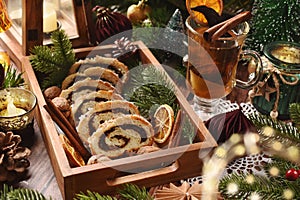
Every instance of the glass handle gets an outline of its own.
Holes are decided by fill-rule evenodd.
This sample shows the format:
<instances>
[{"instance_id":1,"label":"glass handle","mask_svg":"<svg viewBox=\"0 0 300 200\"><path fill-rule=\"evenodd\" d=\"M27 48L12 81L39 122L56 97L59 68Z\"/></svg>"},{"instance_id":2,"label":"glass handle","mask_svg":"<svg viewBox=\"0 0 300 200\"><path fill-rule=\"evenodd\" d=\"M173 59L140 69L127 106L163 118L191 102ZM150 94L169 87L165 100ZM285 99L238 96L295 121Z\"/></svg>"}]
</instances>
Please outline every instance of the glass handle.
<instances>
[{"instance_id":1,"label":"glass handle","mask_svg":"<svg viewBox=\"0 0 300 200\"><path fill-rule=\"evenodd\" d=\"M245 59L247 60L249 64L253 65L254 63L255 67L255 70L251 73L249 77L251 76L250 80L246 82L238 79L236 81L236 86L243 89L248 89L252 87L258 83L263 74L263 66L262 61L259 55L256 51L250 50L243 50L241 54L241 59Z\"/></svg>"}]
</instances>

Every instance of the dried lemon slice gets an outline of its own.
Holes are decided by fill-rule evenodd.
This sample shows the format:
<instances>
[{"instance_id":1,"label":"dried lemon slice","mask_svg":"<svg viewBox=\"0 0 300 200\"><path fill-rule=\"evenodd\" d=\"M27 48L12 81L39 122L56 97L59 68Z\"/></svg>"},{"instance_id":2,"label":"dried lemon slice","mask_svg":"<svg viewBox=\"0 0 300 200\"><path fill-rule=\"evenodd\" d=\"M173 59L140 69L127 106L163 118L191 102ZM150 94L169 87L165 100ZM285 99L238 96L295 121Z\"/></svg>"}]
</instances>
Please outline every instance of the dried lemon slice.
<instances>
[{"instance_id":1,"label":"dried lemon slice","mask_svg":"<svg viewBox=\"0 0 300 200\"><path fill-rule=\"evenodd\" d=\"M223 1L221 0L186 0L186 6L187 10L191 16L195 21L196 22L202 25L207 25L207 20L203 14L201 12L193 11L192 8L199 6L205 6L214 9L218 14L219 12L220 16L223 10Z\"/></svg>"},{"instance_id":2,"label":"dried lemon slice","mask_svg":"<svg viewBox=\"0 0 300 200\"><path fill-rule=\"evenodd\" d=\"M174 123L174 113L173 108L166 104L159 106L158 108L154 114L154 131L155 129L154 141L161 144L165 142L171 134Z\"/></svg>"}]
</instances>

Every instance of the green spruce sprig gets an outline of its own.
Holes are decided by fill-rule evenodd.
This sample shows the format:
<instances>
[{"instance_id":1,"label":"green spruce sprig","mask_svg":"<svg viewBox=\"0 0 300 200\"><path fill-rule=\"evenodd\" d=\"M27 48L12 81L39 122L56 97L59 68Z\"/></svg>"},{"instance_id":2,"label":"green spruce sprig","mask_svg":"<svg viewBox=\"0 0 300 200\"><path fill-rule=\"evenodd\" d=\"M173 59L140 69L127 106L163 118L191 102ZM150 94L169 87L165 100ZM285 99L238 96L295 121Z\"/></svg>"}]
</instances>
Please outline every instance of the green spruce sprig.
<instances>
[{"instance_id":1,"label":"green spruce sprig","mask_svg":"<svg viewBox=\"0 0 300 200\"><path fill-rule=\"evenodd\" d=\"M86 194L82 192L79 195L78 193L74 199L75 200L122 200L151 200L153 199L150 194L149 194L145 188L146 187L141 187L141 188L133 184L124 184L123 187L117 190L117 194L115 196L105 195L101 195L101 194L97 192L87 191Z\"/></svg>"},{"instance_id":2,"label":"green spruce sprig","mask_svg":"<svg viewBox=\"0 0 300 200\"><path fill-rule=\"evenodd\" d=\"M153 199L147 191L145 187L141 187L141 188L136 185L132 184L125 184L123 188L119 190L119 192L121 199L128 200L135 200L139 199L148 200L153 200Z\"/></svg>"},{"instance_id":3,"label":"green spruce sprig","mask_svg":"<svg viewBox=\"0 0 300 200\"><path fill-rule=\"evenodd\" d=\"M298 129L290 124L288 124L282 121L274 119L266 115L258 114L254 114L249 116L250 121L260 130L264 127L267 126L271 127L275 130L275 134L271 136L266 136L262 134L259 134L265 139L263 140L269 142L267 143L271 143L275 140L280 140L280 142L287 144L287 143L291 144L292 143L296 145L300 145L300 135Z\"/></svg>"},{"instance_id":4,"label":"green spruce sprig","mask_svg":"<svg viewBox=\"0 0 300 200\"><path fill-rule=\"evenodd\" d=\"M76 198L75 196L74 200L117 200L117 198L110 196L106 195L102 195L96 192L93 192L89 190L87 190L86 194L82 192L78 194L76 194Z\"/></svg>"},{"instance_id":5,"label":"green spruce sprig","mask_svg":"<svg viewBox=\"0 0 300 200\"><path fill-rule=\"evenodd\" d=\"M300 129L300 103L292 103L291 105L290 103L289 110L289 111L291 119L295 125L298 129L299 131Z\"/></svg>"},{"instance_id":6,"label":"green spruce sprig","mask_svg":"<svg viewBox=\"0 0 300 200\"><path fill-rule=\"evenodd\" d=\"M165 104L170 105L173 109L176 114L180 105L175 101L177 100L174 87L170 82L164 73L163 73L153 66L143 66L135 68L130 71L130 78L127 82L123 87L123 96L128 100L132 102L138 106L142 116L148 119L152 112L154 112L158 106Z\"/></svg>"},{"instance_id":7,"label":"green spruce sprig","mask_svg":"<svg viewBox=\"0 0 300 200\"><path fill-rule=\"evenodd\" d=\"M3 200L47 200L45 196L39 192L35 190L26 188L14 188L5 184L4 183L3 188L0 192L0 199ZM51 198L49 199L51 200Z\"/></svg>"},{"instance_id":8,"label":"green spruce sprig","mask_svg":"<svg viewBox=\"0 0 300 200\"><path fill-rule=\"evenodd\" d=\"M249 175L253 177L253 181L248 182L247 176L250 174L232 174L226 176L222 178L219 184L219 190L221 194L224 199L233 199L238 200L251 199L250 197L255 194L259 195L260 199L276 200L277 199L284 199L284 192L288 189L294 193L294 199L299 199L300 197L299 191L300 187L299 186L300 180L294 181L289 181L281 176L274 177L270 177L259 175ZM229 184L237 184L238 191L231 193L228 189Z\"/></svg>"},{"instance_id":9,"label":"green spruce sprig","mask_svg":"<svg viewBox=\"0 0 300 200\"><path fill-rule=\"evenodd\" d=\"M3 82L1 86L1 89L15 87L19 87L24 86L25 82L23 78L23 71L22 73L18 73L16 69L10 66L8 66L4 78Z\"/></svg>"},{"instance_id":10,"label":"green spruce sprig","mask_svg":"<svg viewBox=\"0 0 300 200\"><path fill-rule=\"evenodd\" d=\"M64 30L58 30L51 34L51 39L54 45L50 47L46 46L36 46L31 50L30 61L33 67L36 72L41 73L41 76L37 76L42 89L44 89L50 86L60 86L63 80L67 75L70 68L76 61L74 52L72 48L72 45L69 39Z\"/></svg>"}]
</instances>

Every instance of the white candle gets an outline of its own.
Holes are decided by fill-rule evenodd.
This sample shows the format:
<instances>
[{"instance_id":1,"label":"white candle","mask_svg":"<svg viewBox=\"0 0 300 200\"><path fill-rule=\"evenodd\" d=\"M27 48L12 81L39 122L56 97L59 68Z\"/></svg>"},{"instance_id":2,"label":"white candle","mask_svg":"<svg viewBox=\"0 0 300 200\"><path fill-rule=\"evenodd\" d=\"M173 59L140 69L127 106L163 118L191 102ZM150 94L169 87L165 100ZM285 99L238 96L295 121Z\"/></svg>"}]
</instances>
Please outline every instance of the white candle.
<instances>
[{"instance_id":1,"label":"white candle","mask_svg":"<svg viewBox=\"0 0 300 200\"><path fill-rule=\"evenodd\" d=\"M53 31L57 29L57 17L56 12L54 8L54 5L50 3L46 2L44 2L43 11L43 31L44 33L48 33Z\"/></svg>"},{"instance_id":2,"label":"white candle","mask_svg":"<svg viewBox=\"0 0 300 200\"><path fill-rule=\"evenodd\" d=\"M25 114L27 112L24 109L18 108L14 105L13 100L9 94L8 93L7 100L7 107L6 109L1 111L0 114L0 116L9 117Z\"/></svg>"}]
</instances>

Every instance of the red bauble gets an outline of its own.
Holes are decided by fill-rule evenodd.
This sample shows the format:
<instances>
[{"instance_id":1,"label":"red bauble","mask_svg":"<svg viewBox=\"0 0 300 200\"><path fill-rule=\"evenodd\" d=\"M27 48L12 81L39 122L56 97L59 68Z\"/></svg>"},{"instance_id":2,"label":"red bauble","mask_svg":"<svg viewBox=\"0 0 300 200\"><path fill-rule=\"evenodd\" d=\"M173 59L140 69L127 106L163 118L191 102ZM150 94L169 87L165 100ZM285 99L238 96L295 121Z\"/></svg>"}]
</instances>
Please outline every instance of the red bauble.
<instances>
[{"instance_id":1,"label":"red bauble","mask_svg":"<svg viewBox=\"0 0 300 200\"><path fill-rule=\"evenodd\" d=\"M299 179L300 177L300 169L296 170L298 171Z\"/></svg>"},{"instance_id":2,"label":"red bauble","mask_svg":"<svg viewBox=\"0 0 300 200\"><path fill-rule=\"evenodd\" d=\"M291 181L295 181L298 177L299 179L299 172L297 171L300 171L293 168L292 168L287 171L285 176L287 180Z\"/></svg>"},{"instance_id":3,"label":"red bauble","mask_svg":"<svg viewBox=\"0 0 300 200\"><path fill-rule=\"evenodd\" d=\"M95 34L98 42L100 43L116 34L126 31L127 31L126 34L121 36L132 38L131 37L131 33L132 32L128 31L132 29L132 24L130 20L124 15L118 12L114 12L112 11L108 8L100 6L98 6L98 5L94 7L92 11L96 13L97 17L96 21Z\"/></svg>"}]
</instances>

